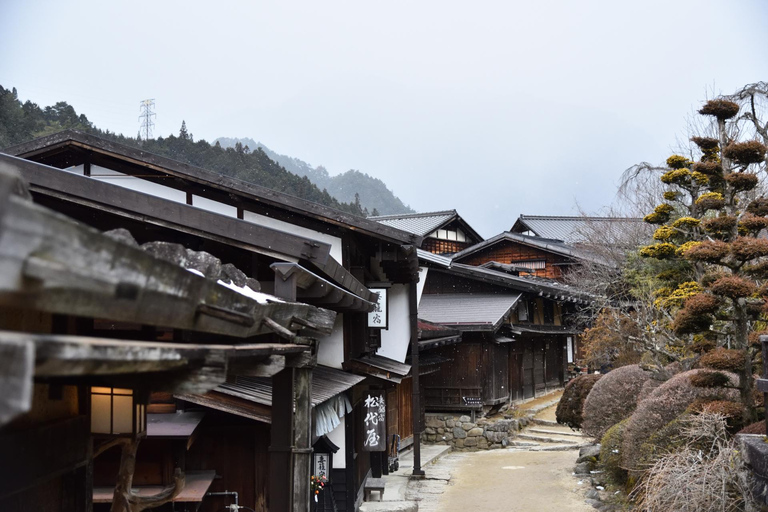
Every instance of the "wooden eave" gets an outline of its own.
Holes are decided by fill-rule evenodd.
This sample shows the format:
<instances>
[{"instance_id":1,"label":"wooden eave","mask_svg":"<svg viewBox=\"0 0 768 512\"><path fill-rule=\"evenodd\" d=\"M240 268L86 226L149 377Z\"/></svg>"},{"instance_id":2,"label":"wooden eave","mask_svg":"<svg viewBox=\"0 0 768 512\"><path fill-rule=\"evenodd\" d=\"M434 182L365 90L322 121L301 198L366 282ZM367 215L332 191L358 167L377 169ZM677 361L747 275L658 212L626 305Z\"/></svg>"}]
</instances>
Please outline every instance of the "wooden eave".
<instances>
[{"instance_id":1,"label":"wooden eave","mask_svg":"<svg viewBox=\"0 0 768 512\"><path fill-rule=\"evenodd\" d=\"M372 312L377 302L371 300L367 300L337 286L304 268L296 263L276 262L269 266L275 271L276 279L288 280L295 277L297 290L297 300L321 307L342 312ZM375 295L367 289L366 296Z\"/></svg>"},{"instance_id":2,"label":"wooden eave","mask_svg":"<svg viewBox=\"0 0 768 512\"><path fill-rule=\"evenodd\" d=\"M30 189L34 192L135 220L152 224L238 247L279 259L293 261L305 261L351 292L370 301L374 295L348 271L330 256L330 244L299 236L161 198L62 171L58 169L33 162L0 154L0 168L7 164L9 168L18 170L30 184Z\"/></svg>"},{"instance_id":3,"label":"wooden eave","mask_svg":"<svg viewBox=\"0 0 768 512\"><path fill-rule=\"evenodd\" d=\"M99 154L122 160L143 168L149 169L220 190L248 200L304 217L313 219L345 229L355 231L377 239L397 244L412 244L420 246L422 237L382 225L374 221L358 217L315 203L250 183L238 180L187 164L77 131L68 130L7 148L5 152L27 159L40 160L52 155L66 150L67 146L77 148L84 153Z\"/></svg>"},{"instance_id":4,"label":"wooden eave","mask_svg":"<svg viewBox=\"0 0 768 512\"><path fill-rule=\"evenodd\" d=\"M275 302L262 303L171 263L158 259L142 250L116 241L95 230L11 193L11 185L17 178L2 171L8 168L6 159L0 160L0 305L78 316L108 319L245 338L271 332L292 336L304 327L317 333L330 334L337 313L301 303Z\"/></svg>"}]
</instances>

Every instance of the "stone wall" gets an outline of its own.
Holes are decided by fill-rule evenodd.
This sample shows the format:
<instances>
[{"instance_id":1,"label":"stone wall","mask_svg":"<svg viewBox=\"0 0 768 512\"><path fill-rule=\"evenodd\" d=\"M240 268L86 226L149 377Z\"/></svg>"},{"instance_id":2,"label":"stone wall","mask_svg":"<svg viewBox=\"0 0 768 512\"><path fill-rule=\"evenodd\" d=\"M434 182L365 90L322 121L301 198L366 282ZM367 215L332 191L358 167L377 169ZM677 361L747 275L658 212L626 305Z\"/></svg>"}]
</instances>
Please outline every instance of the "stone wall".
<instances>
[{"instance_id":1,"label":"stone wall","mask_svg":"<svg viewBox=\"0 0 768 512\"><path fill-rule=\"evenodd\" d=\"M493 449L506 447L516 435L525 419L500 418L496 419L482 418L472 423L470 416L436 413L426 413L425 418L425 430L422 436L422 441L426 443L451 445L455 450Z\"/></svg>"}]
</instances>

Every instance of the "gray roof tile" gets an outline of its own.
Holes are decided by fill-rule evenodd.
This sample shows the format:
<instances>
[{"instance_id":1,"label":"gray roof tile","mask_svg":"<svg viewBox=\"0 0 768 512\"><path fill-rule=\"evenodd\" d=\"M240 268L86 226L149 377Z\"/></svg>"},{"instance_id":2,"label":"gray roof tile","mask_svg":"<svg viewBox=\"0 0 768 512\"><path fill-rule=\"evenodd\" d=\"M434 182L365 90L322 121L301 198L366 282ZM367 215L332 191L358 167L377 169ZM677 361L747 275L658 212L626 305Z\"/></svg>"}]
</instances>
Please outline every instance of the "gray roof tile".
<instances>
[{"instance_id":1,"label":"gray roof tile","mask_svg":"<svg viewBox=\"0 0 768 512\"><path fill-rule=\"evenodd\" d=\"M503 319L515 305L520 297L521 293L511 293L507 294L423 294L419 306L419 318L435 323L458 327L479 327L493 330L498 327Z\"/></svg>"},{"instance_id":2,"label":"gray roof tile","mask_svg":"<svg viewBox=\"0 0 768 512\"><path fill-rule=\"evenodd\" d=\"M373 220L393 228L422 236L426 236L434 231L457 216L457 212L453 209L448 211L434 212L411 214L392 215L372 217L367 218Z\"/></svg>"},{"instance_id":3,"label":"gray roof tile","mask_svg":"<svg viewBox=\"0 0 768 512\"><path fill-rule=\"evenodd\" d=\"M559 240L569 243L585 242L584 234L597 229L612 231L622 224L642 222L642 218L619 217L555 216L520 215L514 226L509 230L520 233L526 231L531 231L540 237Z\"/></svg>"}]
</instances>

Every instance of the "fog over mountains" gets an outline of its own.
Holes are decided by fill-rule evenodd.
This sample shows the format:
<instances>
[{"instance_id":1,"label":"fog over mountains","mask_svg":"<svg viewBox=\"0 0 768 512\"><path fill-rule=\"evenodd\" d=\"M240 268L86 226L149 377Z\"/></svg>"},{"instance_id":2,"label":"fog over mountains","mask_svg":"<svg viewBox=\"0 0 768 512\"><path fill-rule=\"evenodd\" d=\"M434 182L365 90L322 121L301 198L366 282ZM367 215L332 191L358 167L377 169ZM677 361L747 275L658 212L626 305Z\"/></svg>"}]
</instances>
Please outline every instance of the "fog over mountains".
<instances>
[{"instance_id":1,"label":"fog over mountains","mask_svg":"<svg viewBox=\"0 0 768 512\"><path fill-rule=\"evenodd\" d=\"M372 215L378 214L382 215L415 212L409 206L404 204L386 185L383 181L358 170L349 170L341 174L332 176L324 166L312 167L309 163L297 158L276 153L262 143L249 138L235 138L222 137L215 139L223 148L234 147L238 142L252 150L259 147L273 160L290 172L302 177L306 176L311 182L321 189L326 189L330 195L343 202L355 203L355 193L359 194L360 203L365 206Z\"/></svg>"}]
</instances>

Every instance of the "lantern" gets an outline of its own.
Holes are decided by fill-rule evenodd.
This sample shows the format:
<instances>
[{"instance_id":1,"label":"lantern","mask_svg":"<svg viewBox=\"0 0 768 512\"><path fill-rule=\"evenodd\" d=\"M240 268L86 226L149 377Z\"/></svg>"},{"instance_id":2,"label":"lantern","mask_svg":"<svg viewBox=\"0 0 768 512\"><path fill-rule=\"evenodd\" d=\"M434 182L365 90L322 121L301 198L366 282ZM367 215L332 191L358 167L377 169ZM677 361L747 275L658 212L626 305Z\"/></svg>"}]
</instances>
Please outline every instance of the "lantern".
<instances>
[{"instance_id":1,"label":"lantern","mask_svg":"<svg viewBox=\"0 0 768 512\"><path fill-rule=\"evenodd\" d=\"M135 391L130 389L105 387L91 387L91 433L99 435L126 436L141 436L146 434L146 406L143 400L139 400Z\"/></svg>"}]
</instances>

